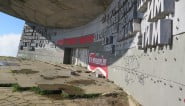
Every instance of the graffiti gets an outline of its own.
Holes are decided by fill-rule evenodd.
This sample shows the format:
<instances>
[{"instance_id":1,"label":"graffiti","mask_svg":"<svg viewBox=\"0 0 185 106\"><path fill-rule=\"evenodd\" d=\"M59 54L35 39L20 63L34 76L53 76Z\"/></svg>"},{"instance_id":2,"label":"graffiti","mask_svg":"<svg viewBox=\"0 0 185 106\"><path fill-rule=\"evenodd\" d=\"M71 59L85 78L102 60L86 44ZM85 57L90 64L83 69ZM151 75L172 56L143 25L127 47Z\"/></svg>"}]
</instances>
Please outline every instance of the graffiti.
<instances>
[{"instance_id":1,"label":"graffiti","mask_svg":"<svg viewBox=\"0 0 185 106\"><path fill-rule=\"evenodd\" d=\"M70 45L83 44L89 44L94 42L94 35L87 35L85 36L72 38L68 38L59 40L56 41L56 44L61 46L66 45Z\"/></svg>"},{"instance_id":2,"label":"graffiti","mask_svg":"<svg viewBox=\"0 0 185 106\"><path fill-rule=\"evenodd\" d=\"M96 54L94 53L90 53L89 56L89 61L88 70L93 71L93 72L100 71L101 74L107 78L108 78L108 72L107 59L106 60L103 56L101 57L96 56Z\"/></svg>"},{"instance_id":3,"label":"graffiti","mask_svg":"<svg viewBox=\"0 0 185 106\"><path fill-rule=\"evenodd\" d=\"M137 69L139 69L140 65L140 64L137 57L135 56L127 56L123 58L122 59L122 63L124 68L132 70Z\"/></svg>"},{"instance_id":4,"label":"graffiti","mask_svg":"<svg viewBox=\"0 0 185 106\"><path fill-rule=\"evenodd\" d=\"M124 71L123 76L123 80L126 84L127 85L132 84L136 81L135 80L134 78L135 78L133 74L131 74L131 73L135 72L128 69L122 68L124 67L120 67L114 66L116 67L112 67L111 71L112 70L115 72L119 72L119 73Z\"/></svg>"},{"instance_id":5,"label":"graffiti","mask_svg":"<svg viewBox=\"0 0 185 106\"><path fill-rule=\"evenodd\" d=\"M142 85L144 85L145 81L145 77L146 78L144 74L142 74L138 76L138 82Z\"/></svg>"},{"instance_id":6,"label":"graffiti","mask_svg":"<svg viewBox=\"0 0 185 106\"><path fill-rule=\"evenodd\" d=\"M130 77L127 73L125 76L125 81L128 86L129 84L134 83L134 79L133 81L132 77Z\"/></svg>"}]
</instances>

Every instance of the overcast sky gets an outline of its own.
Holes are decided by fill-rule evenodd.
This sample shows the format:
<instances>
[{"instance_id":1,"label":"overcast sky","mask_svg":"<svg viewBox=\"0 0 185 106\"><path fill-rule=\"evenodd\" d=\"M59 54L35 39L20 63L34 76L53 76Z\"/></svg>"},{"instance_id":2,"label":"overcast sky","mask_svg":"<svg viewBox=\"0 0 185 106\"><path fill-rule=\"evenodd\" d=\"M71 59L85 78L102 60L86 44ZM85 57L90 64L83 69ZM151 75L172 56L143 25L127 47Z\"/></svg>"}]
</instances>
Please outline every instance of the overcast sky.
<instances>
[{"instance_id":1,"label":"overcast sky","mask_svg":"<svg viewBox=\"0 0 185 106\"><path fill-rule=\"evenodd\" d=\"M14 58L17 54L18 48L19 43L23 28L25 22L24 21L11 16L5 14L0 12L0 56L14 56Z\"/></svg>"}]
</instances>

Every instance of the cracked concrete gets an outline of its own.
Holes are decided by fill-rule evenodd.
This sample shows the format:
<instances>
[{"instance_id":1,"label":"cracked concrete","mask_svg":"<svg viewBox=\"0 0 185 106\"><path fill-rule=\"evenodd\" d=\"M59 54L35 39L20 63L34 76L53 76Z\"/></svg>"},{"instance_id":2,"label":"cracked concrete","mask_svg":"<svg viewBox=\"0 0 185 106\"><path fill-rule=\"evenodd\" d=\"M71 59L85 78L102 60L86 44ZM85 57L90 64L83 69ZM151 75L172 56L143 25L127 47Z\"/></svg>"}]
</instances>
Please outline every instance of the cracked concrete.
<instances>
[{"instance_id":1,"label":"cracked concrete","mask_svg":"<svg viewBox=\"0 0 185 106\"><path fill-rule=\"evenodd\" d=\"M4 87L0 87L0 105L3 106L89 106L89 104L92 104L92 106L129 106L128 103L128 95L121 89L110 81L105 79L97 78L95 77L94 73L90 73L84 68L79 67L70 65L54 64L45 63L37 61L25 60L20 59L8 58L2 59L0 56L0 61L3 61L9 63L9 62L17 64L18 65L8 66L0 66L0 83L2 84L6 84L17 83L22 87L28 87L39 86L39 85L43 87L43 89L61 89L62 86L64 88L61 90L68 90L65 92L69 92L76 95L76 91L77 92L75 87L80 87L78 88L82 89L85 94L93 94L100 93L105 95L103 96L101 96L97 98L91 99L75 99L71 100L67 99L61 99L63 98L59 95L45 95L47 96L40 95L30 91L18 92L13 92L13 89L11 88ZM20 70L23 69L28 69L36 71L38 71L38 73L12 73L11 69L12 70ZM77 76L71 75L71 71L79 74L79 76ZM50 79L46 79L42 76L46 76L52 78ZM111 95L113 93L115 93L119 95L117 96ZM62 76L69 76L67 77L61 77ZM110 92L109 96L104 96L109 94Z\"/></svg>"}]
</instances>

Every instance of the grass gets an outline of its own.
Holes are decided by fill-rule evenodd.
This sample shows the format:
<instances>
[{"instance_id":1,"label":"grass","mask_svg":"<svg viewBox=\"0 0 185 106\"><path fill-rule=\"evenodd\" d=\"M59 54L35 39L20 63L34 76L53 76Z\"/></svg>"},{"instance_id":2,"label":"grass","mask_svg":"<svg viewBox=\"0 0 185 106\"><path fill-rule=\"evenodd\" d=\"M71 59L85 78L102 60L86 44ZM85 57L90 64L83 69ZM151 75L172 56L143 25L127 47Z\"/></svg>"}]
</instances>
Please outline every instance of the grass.
<instances>
[{"instance_id":1,"label":"grass","mask_svg":"<svg viewBox=\"0 0 185 106\"><path fill-rule=\"evenodd\" d=\"M75 99L84 98L88 99L92 98L96 98L102 95L100 93L90 94L84 94L84 92L81 88L75 87L74 86L70 89L66 90L68 91L62 90L44 90L38 87L22 87L18 84L0 84L0 87L11 87L13 88L13 92L18 92L31 91L37 93L35 94L46 95L60 95L62 98L67 99Z\"/></svg>"},{"instance_id":2,"label":"grass","mask_svg":"<svg viewBox=\"0 0 185 106\"><path fill-rule=\"evenodd\" d=\"M89 94L75 95L69 95L68 98L71 99L76 99L83 98L87 99L96 98L100 96L102 94L96 93L98 94Z\"/></svg>"},{"instance_id":3,"label":"grass","mask_svg":"<svg viewBox=\"0 0 185 106\"><path fill-rule=\"evenodd\" d=\"M64 91L63 90L61 95L63 98L70 99L76 99L83 98L87 99L99 97L101 94L100 93L90 94L69 94Z\"/></svg>"},{"instance_id":4,"label":"grass","mask_svg":"<svg viewBox=\"0 0 185 106\"><path fill-rule=\"evenodd\" d=\"M13 83L10 83L8 84L0 84L0 87L11 87L17 84Z\"/></svg>"},{"instance_id":5,"label":"grass","mask_svg":"<svg viewBox=\"0 0 185 106\"><path fill-rule=\"evenodd\" d=\"M28 87L22 87L17 84L13 84L15 85L12 85L13 89L13 92L18 92L16 91L20 92L27 91L31 89Z\"/></svg>"},{"instance_id":6,"label":"grass","mask_svg":"<svg viewBox=\"0 0 185 106\"><path fill-rule=\"evenodd\" d=\"M33 74L40 73L38 71L34 71L31 69L22 69L20 70L11 70L12 73L19 74Z\"/></svg>"},{"instance_id":7,"label":"grass","mask_svg":"<svg viewBox=\"0 0 185 106\"><path fill-rule=\"evenodd\" d=\"M29 60L29 59L22 57L20 57L16 58L20 61L22 61Z\"/></svg>"},{"instance_id":8,"label":"grass","mask_svg":"<svg viewBox=\"0 0 185 106\"><path fill-rule=\"evenodd\" d=\"M0 56L0 59L16 59L16 57L4 56Z\"/></svg>"},{"instance_id":9,"label":"grass","mask_svg":"<svg viewBox=\"0 0 185 106\"><path fill-rule=\"evenodd\" d=\"M10 84L12 83L8 84L0 84L0 87L12 87L13 88L13 92L20 91L20 92L29 90L31 88L27 87L20 87L19 84L15 83Z\"/></svg>"},{"instance_id":10,"label":"grass","mask_svg":"<svg viewBox=\"0 0 185 106\"><path fill-rule=\"evenodd\" d=\"M13 91L16 92L21 92L28 91L32 91L36 93L37 94L43 95L56 94L61 94L62 91L60 90L44 90L38 87L21 87L20 85L16 84L15 84L11 87L13 87Z\"/></svg>"},{"instance_id":11,"label":"grass","mask_svg":"<svg viewBox=\"0 0 185 106\"><path fill-rule=\"evenodd\" d=\"M61 94L62 91L60 90L43 90L38 87L22 87L18 84L16 83L12 83L14 84L0 84L0 87L12 87L13 88L13 92L18 92L31 91L36 92L34 93L42 95L57 94Z\"/></svg>"},{"instance_id":12,"label":"grass","mask_svg":"<svg viewBox=\"0 0 185 106\"><path fill-rule=\"evenodd\" d=\"M48 80L53 80L59 78L70 78L70 76L59 76L61 75L49 77L49 76L40 75L43 79Z\"/></svg>"},{"instance_id":13,"label":"grass","mask_svg":"<svg viewBox=\"0 0 185 106\"><path fill-rule=\"evenodd\" d=\"M74 99L85 98L89 98L87 99L91 98L95 98L100 96L101 95L100 93L94 94L86 94L82 93L82 90L77 87L73 87L73 90L76 90L74 91L79 93L73 94L70 93L72 92L68 93L67 92L60 90L44 90L38 87L21 87L21 86L17 84L13 84L12 87L13 87L13 91L16 92L32 91L36 93L37 94L43 95L47 95L60 94L61 96L62 97L68 99Z\"/></svg>"},{"instance_id":14,"label":"grass","mask_svg":"<svg viewBox=\"0 0 185 106\"><path fill-rule=\"evenodd\" d=\"M69 98L69 94L64 91L62 91L61 96L64 98Z\"/></svg>"},{"instance_id":15,"label":"grass","mask_svg":"<svg viewBox=\"0 0 185 106\"><path fill-rule=\"evenodd\" d=\"M57 94L61 94L62 91L60 90L44 90L38 87L32 87L30 90L38 94L43 95Z\"/></svg>"}]
</instances>

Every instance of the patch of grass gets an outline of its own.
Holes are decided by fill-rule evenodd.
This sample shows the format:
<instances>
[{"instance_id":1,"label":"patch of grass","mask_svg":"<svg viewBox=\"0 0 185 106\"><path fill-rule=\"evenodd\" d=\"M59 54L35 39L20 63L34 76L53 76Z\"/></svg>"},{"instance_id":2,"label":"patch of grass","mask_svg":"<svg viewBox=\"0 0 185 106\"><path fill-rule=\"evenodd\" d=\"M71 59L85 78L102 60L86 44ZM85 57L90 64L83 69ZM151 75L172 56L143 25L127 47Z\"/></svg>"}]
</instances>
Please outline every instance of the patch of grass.
<instances>
[{"instance_id":1,"label":"patch of grass","mask_svg":"<svg viewBox=\"0 0 185 106\"><path fill-rule=\"evenodd\" d=\"M13 92L19 92L28 91L32 91L36 93L37 94L43 95L56 94L61 94L62 91L60 90L42 90L41 88L37 87L22 87L18 84L14 84L13 86L12 84L13 90Z\"/></svg>"},{"instance_id":2,"label":"patch of grass","mask_svg":"<svg viewBox=\"0 0 185 106\"><path fill-rule=\"evenodd\" d=\"M18 84L0 84L0 87L11 87L13 88L13 92L17 92L32 91L36 93L36 94L45 95L59 95L63 98L70 99L88 98L88 99L91 98L95 98L100 96L101 95L100 93L94 94L84 94L84 92L81 88L72 86L65 87L61 88L63 90L44 90L38 87L22 87ZM70 88L70 89L67 88L71 87Z\"/></svg>"},{"instance_id":3,"label":"patch of grass","mask_svg":"<svg viewBox=\"0 0 185 106\"><path fill-rule=\"evenodd\" d=\"M90 94L76 95L69 95L68 98L71 99L76 99L83 98L87 99L96 98L100 96L102 94L96 93L98 94Z\"/></svg>"},{"instance_id":4,"label":"patch of grass","mask_svg":"<svg viewBox=\"0 0 185 106\"><path fill-rule=\"evenodd\" d=\"M8 84L0 84L0 87L11 87L17 84L13 83L10 83Z\"/></svg>"},{"instance_id":5,"label":"patch of grass","mask_svg":"<svg viewBox=\"0 0 185 106\"><path fill-rule=\"evenodd\" d=\"M64 98L69 98L69 94L64 91L62 91L61 96Z\"/></svg>"},{"instance_id":6,"label":"patch of grass","mask_svg":"<svg viewBox=\"0 0 185 106\"><path fill-rule=\"evenodd\" d=\"M33 74L40 73L38 71L34 71L31 69L22 69L20 70L11 70L12 73L19 74Z\"/></svg>"},{"instance_id":7,"label":"patch of grass","mask_svg":"<svg viewBox=\"0 0 185 106\"><path fill-rule=\"evenodd\" d=\"M101 96L101 94L100 93L88 94L70 94L64 91L63 90L61 96L64 98L69 99L73 99L86 98L86 99L95 98Z\"/></svg>"},{"instance_id":8,"label":"patch of grass","mask_svg":"<svg viewBox=\"0 0 185 106\"><path fill-rule=\"evenodd\" d=\"M95 80L76 80L68 82L69 84L76 85L83 85L88 86L86 85L96 84Z\"/></svg>"},{"instance_id":9,"label":"patch of grass","mask_svg":"<svg viewBox=\"0 0 185 106\"><path fill-rule=\"evenodd\" d=\"M19 59L24 60L29 60L27 58L21 57L23 58L19 58Z\"/></svg>"},{"instance_id":10,"label":"patch of grass","mask_svg":"<svg viewBox=\"0 0 185 106\"><path fill-rule=\"evenodd\" d=\"M81 88L77 86L66 84L39 84L38 87L45 90L60 90L67 93L67 94L72 95L79 95L84 94L84 90Z\"/></svg>"},{"instance_id":11,"label":"patch of grass","mask_svg":"<svg viewBox=\"0 0 185 106\"><path fill-rule=\"evenodd\" d=\"M32 86L31 91L33 91L38 94L43 95L57 94L61 94L62 91L60 90L44 90L38 87L33 87Z\"/></svg>"},{"instance_id":12,"label":"patch of grass","mask_svg":"<svg viewBox=\"0 0 185 106\"><path fill-rule=\"evenodd\" d=\"M16 59L16 57L4 56L0 56L0 59Z\"/></svg>"},{"instance_id":13,"label":"patch of grass","mask_svg":"<svg viewBox=\"0 0 185 106\"><path fill-rule=\"evenodd\" d=\"M30 89L29 87L22 87L18 84L17 83L13 83L11 84L0 84L0 87L12 87L13 88L13 92L15 92L19 91L19 92L31 90Z\"/></svg>"},{"instance_id":14,"label":"patch of grass","mask_svg":"<svg viewBox=\"0 0 185 106\"><path fill-rule=\"evenodd\" d=\"M17 59L19 62L23 62L27 60L31 61L32 60L24 57L18 57Z\"/></svg>"},{"instance_id":15,"label":"patch of grass","mask_svg":"<svg viewBox=\"0 0 185 106\"><path fill-rule=\"evenodd\" d=\"M13 92L21 92L30 90L30 87L22 87L18 84L15 84L11 87L13 87Z\"/></svg>"}]
</instances>

